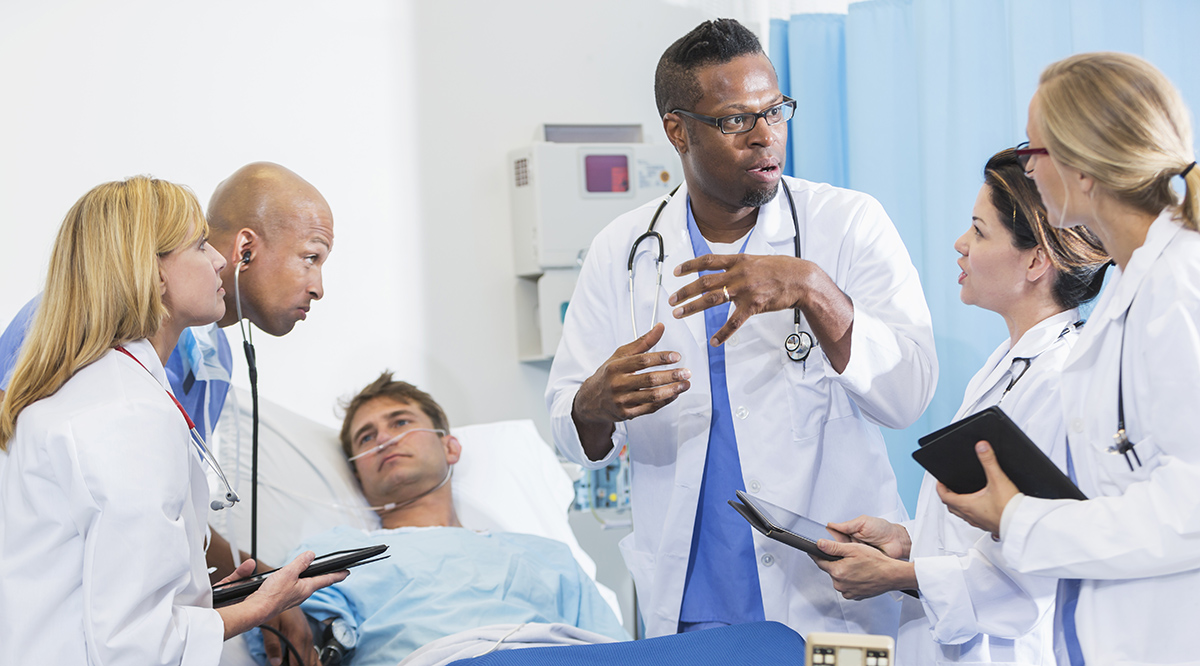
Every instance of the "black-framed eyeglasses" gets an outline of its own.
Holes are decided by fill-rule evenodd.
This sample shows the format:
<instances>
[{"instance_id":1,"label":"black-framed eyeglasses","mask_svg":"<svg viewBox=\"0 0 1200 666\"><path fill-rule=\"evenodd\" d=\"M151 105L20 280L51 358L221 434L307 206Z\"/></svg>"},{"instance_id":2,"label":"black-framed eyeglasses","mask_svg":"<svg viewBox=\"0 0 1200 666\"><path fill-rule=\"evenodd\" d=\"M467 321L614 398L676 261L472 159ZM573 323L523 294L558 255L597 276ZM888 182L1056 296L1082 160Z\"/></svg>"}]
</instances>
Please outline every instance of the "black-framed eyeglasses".
<instances>
[{"instance_id":1,"label":"black-framed eyeglasses","mask_svg":"<svg viewBox=\"0 0 1200 666\"><path fill-rule=\"evenodd\" d=\"M1028 140L1017 145L1015 149L1015 153L1021 168L1028 173L1029 171L1028 164L1032 156L1037 155L1044 155L1048 156L1049 154L1046 148L1030 148Z\"/></svg>"},{"instance_id":2,"label":"black-framed eyeglasses","mask_svg":"<svg viewBox=\"0 0 1200 666\"><path fill-rule=\"evenodd\" d=\"M675 109L670 112L698 120L712 126L717 127L723 134L735 134L748 132L754 129L759 118L763 119L769 127L790 120L794 115L796 107L796 100L783 95L783 102L757 113L741 113L718 117L707 116L680 109Z\"/></svg>"}]
</instances>

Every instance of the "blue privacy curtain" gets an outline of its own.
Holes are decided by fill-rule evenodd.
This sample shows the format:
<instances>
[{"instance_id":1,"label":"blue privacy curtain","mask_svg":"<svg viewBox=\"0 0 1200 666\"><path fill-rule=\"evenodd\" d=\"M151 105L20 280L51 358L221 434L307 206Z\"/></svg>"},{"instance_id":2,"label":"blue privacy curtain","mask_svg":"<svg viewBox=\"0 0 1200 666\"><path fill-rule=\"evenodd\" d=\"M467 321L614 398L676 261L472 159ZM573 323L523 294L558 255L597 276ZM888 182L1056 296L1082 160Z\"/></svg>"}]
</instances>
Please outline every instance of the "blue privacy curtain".
<instances>
[{"instance_id":1,"label":"blue privacy curtain","mask_svg":"<svg viewBox=\"0 0 1200 666\"><path fill-rule=\"evenodd\" d=\"M960 303L953 241L967 229L987 157L1024 139L1028 104L1044 66L1073 53L1113 49L1141 55L1159 67L1180 88L1192 111L1200 109L1200 76L1196 37L1200 29L1200 2L1187 0L870 0L851 4L848 15L808 14L771 22L770 49L783 92L800 102L789 132L788 174L867 192L879 199L897 226L918 269L932 315L940 367L938 390L925 415L906 431L884 431L905 503L913 511L923 472L910 457L918 437L950 422L959 405L966 383L1008 333L999 315Z\"/></svg>"}]
</instances>

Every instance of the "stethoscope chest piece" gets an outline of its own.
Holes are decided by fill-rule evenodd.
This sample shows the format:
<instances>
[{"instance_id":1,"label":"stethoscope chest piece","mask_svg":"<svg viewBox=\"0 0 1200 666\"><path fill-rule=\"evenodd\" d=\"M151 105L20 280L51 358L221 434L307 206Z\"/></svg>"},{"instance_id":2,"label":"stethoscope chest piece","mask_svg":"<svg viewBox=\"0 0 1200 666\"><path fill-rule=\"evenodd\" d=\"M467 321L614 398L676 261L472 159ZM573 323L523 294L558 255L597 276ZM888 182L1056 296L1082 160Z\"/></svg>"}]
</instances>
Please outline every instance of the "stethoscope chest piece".
<instances>
[{"instance_id":1,"label":"stethoscope chest piece","mask_svg":"<svg viewBox=\"0 0 1200 666\"><path fill-rule=\"evenodd\" d=\"M809 332L805 331L791 334L785 339L785 349L788 356L792 361L801 362L806 360L813 347L813 339Z\"/></svg>"}]
</instances>

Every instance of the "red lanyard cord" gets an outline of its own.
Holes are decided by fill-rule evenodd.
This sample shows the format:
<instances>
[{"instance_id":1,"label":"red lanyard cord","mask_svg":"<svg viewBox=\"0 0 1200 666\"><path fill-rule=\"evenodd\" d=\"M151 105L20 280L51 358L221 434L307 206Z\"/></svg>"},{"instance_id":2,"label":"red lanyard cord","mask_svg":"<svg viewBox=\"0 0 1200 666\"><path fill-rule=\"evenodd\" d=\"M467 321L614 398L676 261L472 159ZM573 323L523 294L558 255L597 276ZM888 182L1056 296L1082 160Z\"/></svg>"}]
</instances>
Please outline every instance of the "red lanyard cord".
<instances>
[{"instance_id":1,"label":"red lanyard cord","mask_svg":"<svg viewBox=\"0 0 1200 666\"><path fill-rule=\"evenodd\" d=\"M184 418L190 430L190 436L200 455L201 460L210 466L226 487L226 499L224 503L215 501L211 504L214 510L231 506L239 500L216 461L208 449L203 439L197 430L193 421L176 397L168 390L164 389ZM122 346L118 345L114 349L127 356L153 376L145 365Z\"/></svg>"}]
</instances>

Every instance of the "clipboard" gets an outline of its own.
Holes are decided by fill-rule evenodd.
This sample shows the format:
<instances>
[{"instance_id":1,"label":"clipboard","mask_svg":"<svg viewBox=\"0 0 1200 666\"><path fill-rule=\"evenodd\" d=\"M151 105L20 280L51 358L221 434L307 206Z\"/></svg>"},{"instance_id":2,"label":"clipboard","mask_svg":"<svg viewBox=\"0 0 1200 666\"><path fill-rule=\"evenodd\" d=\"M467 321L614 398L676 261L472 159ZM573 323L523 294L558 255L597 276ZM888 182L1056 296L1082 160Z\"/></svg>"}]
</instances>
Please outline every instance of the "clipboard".
<instances>
[{"instance_id":1,"label":"clipboard","mask_svg":"<svg viewBox=\"0 0 1200 666\"><path fill-rule=\"evenodd\" d=\"M357 549L338 551L317 557L298 577L303 578L312 577L343 570L381 560L389 557L381 554L388 549L387 545L380 544ZM241 601L260 588L267 577L279 569L273 569L245 579L234 581L213 587L213 608L229 605Z\"/></svg>"},{"instance_id":2,"label":"clipboard","mask_svg":"<svg viewBox=\"0 0 1200 666\"><path fill-rule=\"evenodd\" d=\"M1084 500L1088 499L1062 470L997 406L992 406L918 439L921 448L913 452L912 457L936 478L957 494L968 494L977 492L986 486L986 475L974 449L979 440L990 442L1000 467L1024 495L1045 499L1067 499Z\"/></svg>"}]
</instances>

